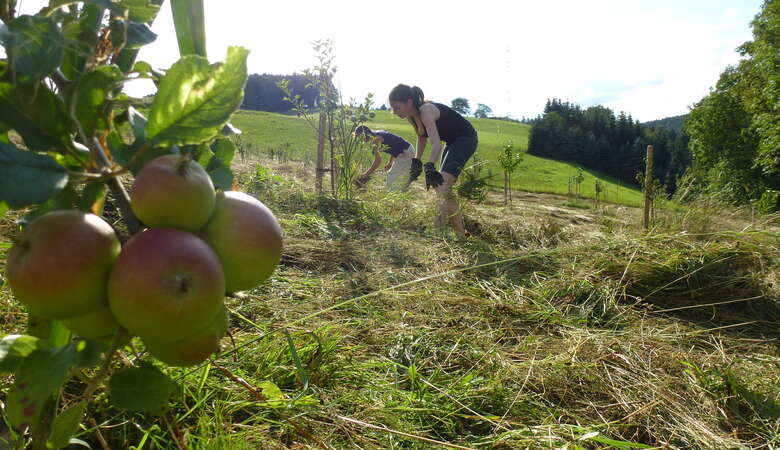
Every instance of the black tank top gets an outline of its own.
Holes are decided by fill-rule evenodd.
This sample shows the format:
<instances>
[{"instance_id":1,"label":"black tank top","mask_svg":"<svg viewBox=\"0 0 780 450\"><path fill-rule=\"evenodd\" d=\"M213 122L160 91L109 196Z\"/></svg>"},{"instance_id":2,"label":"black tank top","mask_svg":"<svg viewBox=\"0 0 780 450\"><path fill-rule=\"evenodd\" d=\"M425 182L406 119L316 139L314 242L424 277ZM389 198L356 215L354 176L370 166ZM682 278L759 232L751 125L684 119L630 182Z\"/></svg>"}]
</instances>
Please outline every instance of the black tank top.
<instances>
[{"instance_id":1,"label":"black tank top","mask_svg":"<svg viewBox=\"0 0 780 450\"><path fill-rule=\"evenodd\" d=\"M440 139L446 143L450 143L459 137L476 137L477 133L471 123L458 113L446 105L439 103L432 103L439 109L440 115L439 119L435 121ZM423 136L428 137L427 129Z\"/></svg>"}]
</instances>

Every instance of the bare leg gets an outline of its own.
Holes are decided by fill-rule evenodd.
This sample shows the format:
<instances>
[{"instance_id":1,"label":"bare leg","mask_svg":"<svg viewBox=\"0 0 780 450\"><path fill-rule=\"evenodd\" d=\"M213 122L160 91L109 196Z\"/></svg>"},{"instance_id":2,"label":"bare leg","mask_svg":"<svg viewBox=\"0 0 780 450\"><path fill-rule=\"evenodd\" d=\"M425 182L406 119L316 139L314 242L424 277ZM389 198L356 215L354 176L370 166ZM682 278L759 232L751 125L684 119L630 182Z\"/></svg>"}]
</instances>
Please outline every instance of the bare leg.
<instances>
[{"instance_id":1,"label":"bare leg","mask_svg":"<svg viewBox=\"0 0 780 450\"><path fill-rule=\"evenodd\" d=\"M440 214L437 223L443 228L448 221L450 221L454 232L460 239L466 235L462 217L459 211L459 206L452 188L458 178L447 172L441 172L444 180L444 183L436 189L439 199L438 205Z\"/></svg>"}]
</instances>

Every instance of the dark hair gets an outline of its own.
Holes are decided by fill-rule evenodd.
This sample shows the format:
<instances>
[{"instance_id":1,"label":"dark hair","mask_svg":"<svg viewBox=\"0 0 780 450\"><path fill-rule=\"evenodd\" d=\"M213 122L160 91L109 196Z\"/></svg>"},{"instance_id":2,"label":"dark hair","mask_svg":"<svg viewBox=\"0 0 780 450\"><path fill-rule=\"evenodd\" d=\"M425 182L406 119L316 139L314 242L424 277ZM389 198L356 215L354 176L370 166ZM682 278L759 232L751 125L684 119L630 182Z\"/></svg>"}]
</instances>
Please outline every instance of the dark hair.
<instances>
[{"instance_id":1,"label":"dark hair","mask_svg":"<svg viewBox=\"0 0 780 450\"><path fill-rule=\"evenodd\" d=\"M353 133L357 136L366 135L370 136L374 136L374 132L368 127L364 125L360 125L355 128L355 129Z\"/></svg>"},{"instance_id":2,"label":"dark hair","mask_svg":"<svg viewBox=\"0 0 780 450\"><path fill-rule=\"evenodd\" d=\"M392 89L389 95L389 100L394 101L405 102L410 99L412 100L414 105L417 110L426 102L424 96L422 89L416 86L411 87L404 84L399 84ZM416 122L410 117L406 119L414 128L417 135L419 136L423 135L418 128Z\"/></svg>"},{"instance_id":3,"label":"dark hair","mask_svg":"<svg viewBox=\"0 0 780 450\"><path fill-rule=\"evenodd\" d=\"M397 101L404 102L410 99L413 101L415 108L419 109L425 101L423 92L420 87L415 86L411 87L404 84L399 84L394 88L392 89L389 95L389 101Z\"/></svg>"}]
</instances>

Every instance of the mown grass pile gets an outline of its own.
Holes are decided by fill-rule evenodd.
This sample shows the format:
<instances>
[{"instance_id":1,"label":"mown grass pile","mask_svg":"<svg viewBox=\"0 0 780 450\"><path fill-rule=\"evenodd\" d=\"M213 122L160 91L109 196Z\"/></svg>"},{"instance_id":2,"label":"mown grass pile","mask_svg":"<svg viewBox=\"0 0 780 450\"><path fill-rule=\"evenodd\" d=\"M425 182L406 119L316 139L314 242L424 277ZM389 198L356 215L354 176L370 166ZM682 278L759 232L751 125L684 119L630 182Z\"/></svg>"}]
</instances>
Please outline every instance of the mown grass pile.
<instances>
[{"instance_id":1,"label":"mown grass pile","mask_svg":"<svg viewBox=\"0 0 780 450\"><path fill-rule=\"evenodd\" d=\"M182 387L168 409L150 417L113 411L101 397L91 408L93 424L79 436L99 448L104 438L108 448L425 448L444 444L457 448L581 447L770 448L780 446L780 313L776 233L769 227L750 227L750 231L716 230L694 235L671 227L645 235L635 227L637 213L628 209L623 218L605 210L591 223L553 216L541 219L522 209L501 206L496 202L464 206L473 237L463 242L431 229L434 197L417 188L410 194L387 196L375 185L352 201L320 200L311 193L312 182L298 162L275 163L270 170L255 159L239 169L241 187L267 203L279 217L287 238L282 265L269 283L227 303L232 313L231 338L224 341L224 353L203 368L170 371ZM5 332L24 331L23 314L4 285L1 292ZM137 343L121 364L154 363ZM0 253L8 246L11 226L5 219Z\"/></svg>"}]
</instances>

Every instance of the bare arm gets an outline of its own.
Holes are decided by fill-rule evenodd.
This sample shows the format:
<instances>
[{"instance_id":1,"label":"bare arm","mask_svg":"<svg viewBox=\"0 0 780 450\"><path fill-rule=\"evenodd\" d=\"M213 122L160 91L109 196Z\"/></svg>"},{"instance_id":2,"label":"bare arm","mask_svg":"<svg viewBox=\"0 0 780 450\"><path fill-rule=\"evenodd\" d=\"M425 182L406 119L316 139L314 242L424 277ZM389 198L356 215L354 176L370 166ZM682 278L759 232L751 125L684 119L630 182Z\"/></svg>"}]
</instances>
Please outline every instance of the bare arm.
<instances>
[{"instance_id":1,"label":"bare arm","mask_svg":"<svg viewBox=\"0 0 780 450\"><path fill-rule=\"evenodd\" d=\"M374 151L374 160L371 165L362 176L369 176L378 168L381 163L381 157L379 151Z\"/></svg>"},{"instance_id":2,"label":"bare arm","mask_svg":"<svg viewBox=\"0 0 780 450\"><path fill-rule=\"evenodd\" d=\"M385 173L386 172L390 170L394 164L396 160L396 158L397 157L391 156L387 164L384 168Z\"/></svg>"},{"instance_id":3,"label":"bare arm","mask_svg":"<svg viewBox=\"0 0 780 450\"><path fill-rule=\"evenodd\" d=\"M420 116L429 138L431 142L431 153L428 162L433 162L437 161L441 152L441 142L436 125L436 121L440 115L438 108L432 104L425 104L420 109ZM422 155L421 151L418 147L418 155Z\"/></svg>"},{"instance_id":4,"label":"bare arm","mask_svg":"<svg viewBox=\"0 0 780 450\"><path fill-rule=\"evenodd\" d=\"M417 138L416 155L416 159L421 159L423 154L424 154L425 148L427 141L427 137L418 135Z\"/></svg>"}]
</instances>

